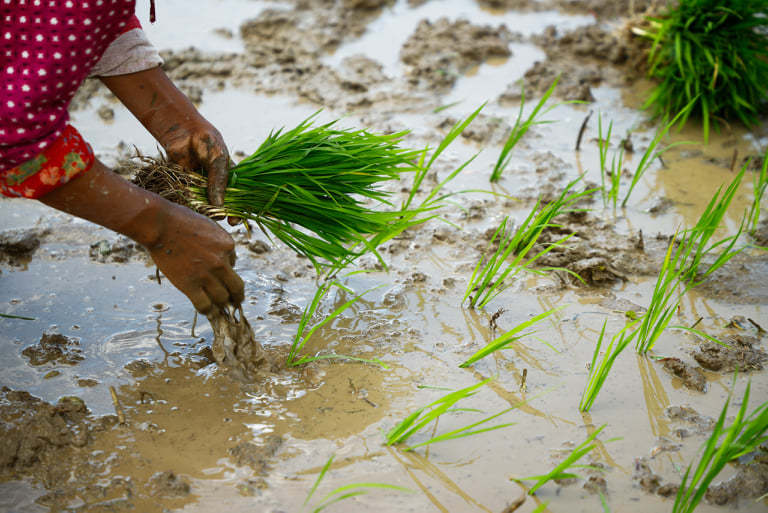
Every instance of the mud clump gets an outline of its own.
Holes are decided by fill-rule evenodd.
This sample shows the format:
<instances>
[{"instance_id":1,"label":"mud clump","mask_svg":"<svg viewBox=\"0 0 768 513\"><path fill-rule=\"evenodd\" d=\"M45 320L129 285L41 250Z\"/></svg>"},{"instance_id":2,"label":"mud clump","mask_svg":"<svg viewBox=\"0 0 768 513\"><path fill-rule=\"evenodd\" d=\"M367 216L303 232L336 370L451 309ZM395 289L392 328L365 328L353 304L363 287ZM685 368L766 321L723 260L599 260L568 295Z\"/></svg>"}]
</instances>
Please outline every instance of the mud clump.
<instances>
[{"instance_id":1,"label":"mud clump","mask_svg":"<svg viewBox=\"0 0 768 513\"><path fill-rule=\"evenodd\" d=\"M768 361L768 355L763 349L755 349L747 342L750 338L733 335L726 342L727 346L710 341L704 341L699 346L693 357L703 368L714 371L731 372L735 370L744 371L762 370L766 361Z\"/></svg>"},{"instance_id":2,"label":"mud clump","mask_svg":"<svg viewBox=\"0 0 768 513\"><path fill-rule=\"evenodd\" d=\"M178 476L173 471L159 472L152 476L149 481L148 486L152 492L150 494L166 498L182 498L188 496L191 491L190 483L185 479Z\"/></svg>"},{"instance_id":3,"label":"mud clump","mask_svg":"<svg viewBox=\"0 0 768 513\"><path fill-rule=\"evenodd\" d=\"M495 28L473 25L466 20L450 21L444 17L433 23L427 20L422 20L414 32L404 44L401 50L401 61L411 67L409 76L412 83L424 82L426 87L447 89L453 86L459 76L473 66L480 64L492 57L508 57L512 54L507 45L512 39L512 34L504 27Z\"/></svg>"},{"instance_id":4,"label":"mud clump","mask_svg":"<svg viewBox=\"0 0 768 513\"><path fill-rule=\"evenodd\" d=\"M48 489L67 482L70 478L71 470L68 460L73 451L89 444L95 432L109 429L118 423L116 416L107 416L93 419L83 401L75 397L62 397L55 406L45 402L41 399L23 391L16 391L3 386L0 390L0 416L3 420L0 435L0 481L28 476L33 476L41 480Z\"/></svg>"},{"instance_id":5,"label":"mud clump","mask_svg":"<svg viewBox=\"0 0 768 513\"><path fill-rule=\"evenodd\" d=\"M10 230L0 233L0 262L7 261L13 265L19 265L24 260L28 260L39 247L42 239L49 233L48 230L36 229L30 229L26 230Z\"/></svg>"},{"instance_id":6,"label":"mud clump","mask_svg":"<svg viewBox=\"0 0 768 513\"><path fill-rule=\"evenodd\" d=\"M92 244L89 248L89 256L92 261L103 263L125 263L138 256L146 256L147 252L143 247L129 240L122 238L118 238L115 242L111 242L104 240Z\"/></svg>"},{"instance_id":7,"label":"mud clump","mask_svg":"<svg viewBox=\"0 0 768 513\"><path fill-rule=\"evenodd\" d=\"M705 392L707 387L707 381L702 372L693 366L677 358L665 358L662 362L663 368L677 377L682 380L683 385L688 389L700 392Z\"/></svg>"},{"instance_id":8,"label":"mud clump","mask_svg":"<svg viewBox=\"0 0 768 513\"><path fill-rule=\"evenodd\" d=\"M283 439L277 435L272 435L267 437L266 441L262 444L258 444L251 442L243 442L230 449L229 451L238 466L248 466L258 474L264 474L268 470L270 462L275 455L283 445Z\"/></svg>"},{"instance_id":9,"label":"mud clump","mask_svg":"<svg viewBox=\"0 0 768 513\"><path fill-rule=\"evenodd\" d=\"M51 362L68 365L74 365L83 360L82 351L79 347L79 339L52 332L45 332L38 343L27 347L22 350L22 355L29 358L30 364L34 366L39 366Z\"/></svg>"}]
</instances>

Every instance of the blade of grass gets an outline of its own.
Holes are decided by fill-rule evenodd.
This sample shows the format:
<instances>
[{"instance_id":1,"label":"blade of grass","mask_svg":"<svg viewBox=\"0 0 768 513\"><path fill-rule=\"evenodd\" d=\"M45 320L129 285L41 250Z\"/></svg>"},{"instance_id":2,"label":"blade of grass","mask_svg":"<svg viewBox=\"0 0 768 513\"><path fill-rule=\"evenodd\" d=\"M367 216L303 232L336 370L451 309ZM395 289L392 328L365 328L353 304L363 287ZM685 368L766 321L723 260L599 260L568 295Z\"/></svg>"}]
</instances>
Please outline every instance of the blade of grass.
<instances>
[{"instance_id":1,"label":"blade of grass","mask_svg":"<svg viewBox=\"0 0 768 513\"><path fill-rule=\"evenodd\" d=\"M592 443L600 432L607 426L604 424L587 437L588 438L578 446L559 464L547 474L511 479L517 482L529 480L534 480L538 482L528 491L528 495L533 495L537 490L551 480L581 477L576 473L569 470L576 468L588 468L596 470L602 470L601 468L593 466L576 464L576 462L596 447L597 443Z\"/></svg>"},{"instance_id":2,"label":"blade of grass","mask_svg":"<svg viewBox=\"0 0 768 513\"><path fill-rule=\"evenodd\" d=\"M512 343L536 332L537 330L520 333L553 314L569 306L565 305L542 313L518 325L494 340L478 351L458 366L462 368L466 368L481 359L496 351L505 349L511 346Z\"/></svg>"}]
</instances>

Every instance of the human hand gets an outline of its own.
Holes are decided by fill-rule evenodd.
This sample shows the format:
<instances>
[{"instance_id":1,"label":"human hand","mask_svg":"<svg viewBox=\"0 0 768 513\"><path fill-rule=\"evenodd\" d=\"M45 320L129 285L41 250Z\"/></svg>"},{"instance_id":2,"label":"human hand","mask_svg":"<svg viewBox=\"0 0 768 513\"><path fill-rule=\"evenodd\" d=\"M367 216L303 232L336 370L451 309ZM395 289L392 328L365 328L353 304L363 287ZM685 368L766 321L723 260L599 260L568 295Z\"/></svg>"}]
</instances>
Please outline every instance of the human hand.
<instances>
[{"instance_id":1,"label":"human hand","mask_svg":"<svg viewBox=\"0 0 768 513\"><path fill-rule=\"evenodd\" d=\"M158 232L154 243L148 247L155 264L175 286L191 300L194 306L201 314L208 315L220 311L230 305L238 306L244 300L244 289L243 280L234 272L235 254L235 246L231 236L210 219L178 205L170 204L156 216Z\"/></svg>"},{"instance_id":2,"label":"human hand","mask_svg":"<svg viewBox=\"0 0 768 513\"><path fill-rule=\"evenodd\" d=\"M190 171L204 170L208 178L208 200L212 206L222 206L227 185L228 172L231 165L230 157L222 136L217 129L202 117L198 116L193 118L188 117L181 121L173 124L163 133L158 135L158 139L163 146L169 160Z\"/></svg>"},{"instance_id":3,"label":"human hand","mask_svg":"<svg viewBox=\"0 0 768 513\"><path fill-rule=\"evenodd\" d=\"M43 203L76 216L99 224L131 238L148 249L156 265L175 286L190 299L197 310L206 315L219 311L230 305L238 306L244 299L244 283L233 269L235 259L234 242L229 234L210 219L183 206L172 203L123 179L96 160L90 170L79 177L39 198Z\"/></svg>"}]
</instances>

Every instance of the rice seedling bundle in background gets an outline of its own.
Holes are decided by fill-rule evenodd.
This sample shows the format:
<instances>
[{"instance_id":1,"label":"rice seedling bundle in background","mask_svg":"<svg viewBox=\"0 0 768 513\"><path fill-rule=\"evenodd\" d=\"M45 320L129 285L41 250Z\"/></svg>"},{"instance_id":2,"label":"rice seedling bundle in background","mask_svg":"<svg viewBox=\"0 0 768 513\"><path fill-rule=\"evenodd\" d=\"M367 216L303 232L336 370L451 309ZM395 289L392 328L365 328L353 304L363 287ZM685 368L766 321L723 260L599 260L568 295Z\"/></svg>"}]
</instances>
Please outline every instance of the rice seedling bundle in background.
<instances>
[{"instance_id":1,"label":"rice seedling bundle in background","mask_svg":"<svg viewBox=\"0 0 768 513\"><path fill-rule=\"evenodd\" d=\"M768 20L765 0L680 0L677 5L652 18L648 30L636 29L636 32L651 39L650 64L649 76L659 82L645 104L658 115L674 115L682 111L687 103L695 100L695 107L680 120L683 125L690 114L700 117L703 123L704 139L708 139L710 121L714 119L716 127L719 121L731 122L739 120L749 127L759 122L760 105L768 99Z\"/></svg>"},{"instance_id":2,"label":"rice seedling bundle in background","mask_svg":"<svg viewBox=\"0 0 768 513\"><path fill-rule=\"evenodd\" d=\"M215 207L209 204L206 191L207 181L204 175L161 172L172 180L161 186L153 183L158 177L140 173L135 180L138 184L211 217L232 217L253 221L297 252L309 258L318 269L324 266L342 266L366 251L376 252L375 247L420 221L413 218L423 209L394 209L388 200L391 193L379 187L385 182L399 179L402 172L416 171L416 163L423 152L400 147L399 143L407 133L377 134L364 130L337 128L337 121L317 126L312 125L315 114L290 130L272 132L256 151L231 169L223 206Z\"/></svg>"}]
</instances>

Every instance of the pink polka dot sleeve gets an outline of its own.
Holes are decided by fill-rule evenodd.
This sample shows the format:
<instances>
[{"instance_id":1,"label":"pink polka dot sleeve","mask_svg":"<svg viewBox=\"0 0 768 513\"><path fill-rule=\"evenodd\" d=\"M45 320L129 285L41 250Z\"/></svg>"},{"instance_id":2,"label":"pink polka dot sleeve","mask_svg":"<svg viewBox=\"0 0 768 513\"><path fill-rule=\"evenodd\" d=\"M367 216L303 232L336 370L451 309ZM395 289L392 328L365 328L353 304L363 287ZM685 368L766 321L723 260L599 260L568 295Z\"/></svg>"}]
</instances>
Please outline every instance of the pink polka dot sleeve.
<instances>
[{"instance_id":1,"label":"pink polka dot sleeve","mask_svg":"<svg viewBox=\"0 0 768 513\"><path fill-rule=\"evenodd\" d=\"M0 192L6 195L20 195L8 190L7 183L12 176L19 176L17 167L34 158L44 157L45 151L64 135L68 122L68 106L76 91L112 41L125 30L139 26L134 14L135 0L0 0L0 91ZM33 191L28 197L37 197ZM78 136L69 140L82 140ZM83 150L79 145L75 150Z\"/></svg>"}]
</instances>

